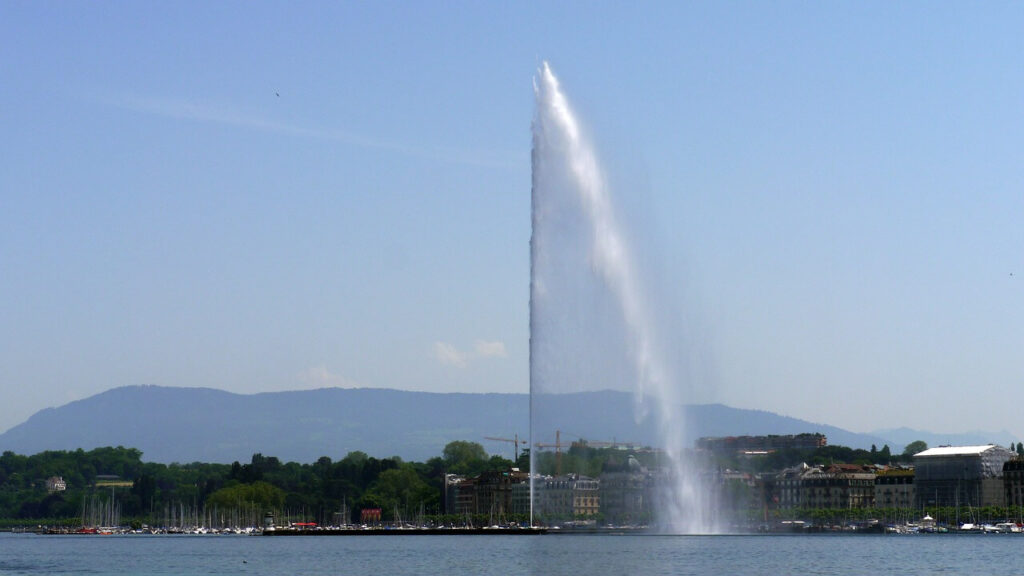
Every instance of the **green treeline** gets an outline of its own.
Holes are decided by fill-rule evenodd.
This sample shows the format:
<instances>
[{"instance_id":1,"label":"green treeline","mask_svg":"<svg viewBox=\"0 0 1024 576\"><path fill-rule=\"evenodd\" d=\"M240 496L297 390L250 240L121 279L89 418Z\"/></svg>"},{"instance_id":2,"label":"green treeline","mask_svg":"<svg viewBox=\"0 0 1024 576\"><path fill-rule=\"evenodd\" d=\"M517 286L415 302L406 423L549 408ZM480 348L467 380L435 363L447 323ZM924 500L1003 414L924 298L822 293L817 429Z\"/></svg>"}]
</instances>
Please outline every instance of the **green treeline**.
<instances>
[{"instance_id":1,"label":"green treeline","mask_svg":"<svg viewBox=\"0 0 1024 576\"><path fill-rule=\"evenodd\" d=\"M720 456L716 457L718 467L748 472L762 472L777 471L803 463L813 466L835 463L857 464L866 465L871 464L888 465L898 463L911 463L914 454L928 448L922 441L911 443L901 454L893 454L887 445L879 449L873 445L870 450L852 448L839 445L830 445L811 450L785 449L755 458L741 458L734 456Z\"/></svg>"},{"instance_id":2,"label":"green treeline","mask_svg":"<svg viewBox=\"0 0 1024 576\"><path fill-rule=\"evenodd\" d=\"M436 519L443 513L442 493L445 473L474 475L493 470L506 470L516 464L500 456L489 456L479 444L459 441L448 444L441 455L424 462L404 462L398 457L378 459L357 450L337 461L325 456L310 464L282 462L277 457L254 454L249 463L218 464L214 463L166 464L143 462L141 450L121 447L70 451L47 451L28 457L7 451L0 458L0 525L21 525L42 523L75 525L95 515L96 508L115 510L122 523L162 525L169 519L218 517L229 522L239 509L253 510L253 517L272 510L280 518L328 523L339 518L335 514L345 510L348 522L358 521L362 508L381 508L383 520L413 519L426 514ZM68 487L63 491L47 492L46 480L53 476L62 477ZM528 464L528 457L519 459Z\"/></svg>"},{"instance_id":3,"label":"green treeline","mask_svg":"<svg viewBox=\"0 0 1024 576\"><path fill-rule=\"evenodd\" d=\"M0 457L0 526L55 524L74 525L115 520L124 525L183 526L187 524L257 525L265 512L273 512L279 521L309 521L325 524L358 522L362 509L380 509L382 522L428 520L445 523L461 523L468 519L444 517L444 475L455 474L470 477L493 471L502 472L514 467L529 471L529 450L520 455L517 462L487 454L480 444L464 441L450 442L440 455L423 462L406 462L397 457L378 459L357 450L336 461L326 456L308 464L281 461L277 457L254 454L249 462L170 464L143 462L141 450L121 447L70 451L47 451L29 457L6 451ZM710 470L729 470L751 473L778 471L804 462L812 465L833 463L884 464L907 462L925 444L913 443L901 454L892 454L887 446L865 450L832 445L812 450L784 450L754 458L707 454L703 466ZM766 510L763 494L738 482L727 481L721 486L723 511L742 523L753 525L769 520L792 519L835 523L873 518L892 520L911 515L907 510ZM537 472L551 475L558 468L595 477L625 465L627 454L615 449L590 447L584 442L575 443L557 459L552 451L538 453ZM1024 510L930 510L934 518L948 522L954 519L1024 517ZM629 453L650 469L659 466L658 456L648 452ZM45 481L58 476L66 482L67 490L48 492ZM485 523L490 519L472 518L473 523Z\"/></svg>"}]
</instances>

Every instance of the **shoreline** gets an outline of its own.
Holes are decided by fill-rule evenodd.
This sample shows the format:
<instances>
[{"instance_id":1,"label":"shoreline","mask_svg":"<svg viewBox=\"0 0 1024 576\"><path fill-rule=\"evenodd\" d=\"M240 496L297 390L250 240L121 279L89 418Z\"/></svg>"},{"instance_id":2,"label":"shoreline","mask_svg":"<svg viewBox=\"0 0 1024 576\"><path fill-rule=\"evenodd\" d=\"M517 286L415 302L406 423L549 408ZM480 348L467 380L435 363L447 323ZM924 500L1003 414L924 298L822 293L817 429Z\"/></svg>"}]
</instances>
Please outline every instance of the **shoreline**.
<instances>
[{"instance_id":1,"label":"shoreline","mask_svg":"<svg viewBox=\"0 0 1024 576\"><path fill-rule=\"evenodd\" d=\"M529 535L541 535L549 533L548 528L506 528L502 527L470 528L330 528L298 528L282 528L266 529L262 531L262 536L403 536L426 535Z\"/></svg>"}]
</instances>

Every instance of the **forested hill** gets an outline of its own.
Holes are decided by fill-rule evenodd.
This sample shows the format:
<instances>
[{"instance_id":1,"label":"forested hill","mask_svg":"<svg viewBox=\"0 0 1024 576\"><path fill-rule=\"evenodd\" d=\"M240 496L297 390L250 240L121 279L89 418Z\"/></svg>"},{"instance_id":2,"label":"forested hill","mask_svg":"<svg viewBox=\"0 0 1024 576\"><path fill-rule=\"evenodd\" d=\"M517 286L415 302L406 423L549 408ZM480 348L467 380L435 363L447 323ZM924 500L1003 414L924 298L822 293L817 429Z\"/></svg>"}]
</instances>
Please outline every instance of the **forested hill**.
<instances>
[{"instance_id":1,"label":"forested hill","mask_svg":"<svg viewBox=\"0 0 1024 576\"><path fill-rule=\"evenodd\" d=\"M140 449L146 462L245 462L255 453L272 454L286 461L311 462L324 455L336 459L356 450L381 458L397 456L407 460L424 461L441 453L447 443L454 440L478 441L491 453L512 457L511 443L491 442L484 437L526 437L529 432L529 397L525 394L428 393L380 389L326 389L242 395L213 389L146 386L121 387L66 405L41 411L0 436L0 450L32 455L45 450L89 449L105 446L128 446ZM680 406L681 416L689 422L694 437L753 434L785 434L816 432L827 434L830 443L862 448L884 444L886 440L761 411L741 410L719 405ZM566 418L561 428L592 440L620 440L657 445L652 425L635 425L632 396L625 392L604 391L552 396L554 412L576 414L580 405L586 406L587 419Z\"/></svg>"}]
</instances>

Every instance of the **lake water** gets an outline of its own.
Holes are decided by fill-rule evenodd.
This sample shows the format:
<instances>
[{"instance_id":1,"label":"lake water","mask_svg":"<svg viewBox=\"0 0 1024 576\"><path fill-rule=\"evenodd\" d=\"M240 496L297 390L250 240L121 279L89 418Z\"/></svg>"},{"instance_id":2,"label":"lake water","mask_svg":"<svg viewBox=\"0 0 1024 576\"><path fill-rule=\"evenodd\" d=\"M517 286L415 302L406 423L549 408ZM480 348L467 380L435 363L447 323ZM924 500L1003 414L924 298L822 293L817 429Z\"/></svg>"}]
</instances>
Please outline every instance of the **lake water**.
<instances>
[{"instance_id":1,"label":"lake water","mask_svg":"<svg viewBox=\"0 0 1024 576\"><path fill-rule=\"evenodd\" d=\"M835 575L897 572L902 575L949 574L1024 574L1024 535L913 535L661 536L622 535L315 537L201 536L48 536L25 534L1 534L0 539L0 574L195 575L387 574L392 575L567 575L612 574Z\"/></svg>"}]
</instances>

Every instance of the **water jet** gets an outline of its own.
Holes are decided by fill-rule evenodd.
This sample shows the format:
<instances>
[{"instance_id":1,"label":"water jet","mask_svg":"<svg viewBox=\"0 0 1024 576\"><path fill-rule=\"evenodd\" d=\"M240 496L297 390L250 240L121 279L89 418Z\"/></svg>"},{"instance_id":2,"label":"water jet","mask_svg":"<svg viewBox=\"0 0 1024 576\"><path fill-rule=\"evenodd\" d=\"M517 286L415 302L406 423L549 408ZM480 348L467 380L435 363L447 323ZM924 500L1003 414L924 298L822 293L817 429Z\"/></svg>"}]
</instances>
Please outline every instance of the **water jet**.
<instances>
[{"instance_id":1,"label":"water jet","mask_svg":"<svg viewBox=\"0 0 1024 576\"><path fill-rule=\"evenodd\" d=\"M536 108L532 126L531 267L530 298L531 509L532 520L548 525L606 522L644 524L669 533L708 533L717 531L710 496L689 458L680 390L667 366L652 307L626 231L619 220L597 153L549 65L545 61L534 79ZM624 450L600 436L600 414L589 415L579 393L626 389L633 393L632 409L636 422L653 422L660 444L645 452ZM594 424L585 431L566 431L566 422L587 422ZM591 506L600 493L601 511ZM595 447L610 449L593 457Z\"/></svg>"}]
</instances>

